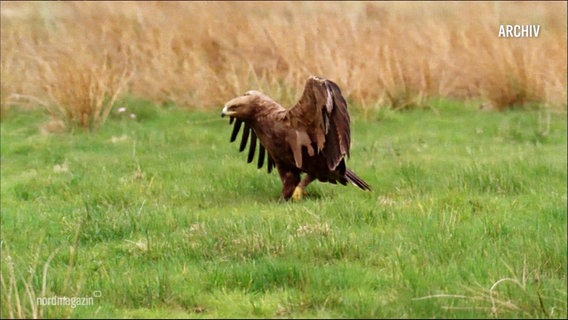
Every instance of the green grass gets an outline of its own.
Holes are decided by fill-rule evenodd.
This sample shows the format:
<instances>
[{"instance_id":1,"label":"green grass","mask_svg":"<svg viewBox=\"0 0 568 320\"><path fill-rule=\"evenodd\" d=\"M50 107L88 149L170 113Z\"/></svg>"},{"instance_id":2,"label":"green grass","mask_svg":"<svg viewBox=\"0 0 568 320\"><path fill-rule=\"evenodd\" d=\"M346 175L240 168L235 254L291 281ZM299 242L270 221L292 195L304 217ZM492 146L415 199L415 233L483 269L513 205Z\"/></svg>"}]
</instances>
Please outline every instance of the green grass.
<instances>
[{"instance_id":1,"label":"green grass","mask_svg":"<svg viewBox=\"0 0 568 320\"><path fill-rule=\"evenodd\" d=\"M13 112L1 125L2 317L125 317L129 318L252 317L510 318L566 318L567 289L566 189L566 116L537 111L480 112L467 105L446 101L433 101L433 110L398 112L383 110L375 114L352 111L352 148L348 166L373 186L373 192L364 192L354 187L314 183L307 188L309 195L299 203L278 203L281 185L277 174L255 169L229 140L231 126L215 112L187 112L175 108L157 107L133 99L123 102L128 110L125 115L114 114L100 131L42 135L37 127L47 120L41 112ZM93 297L91 306L37 306L37 297ZM128 118L129 111L138 114L135 120Z\"/></svg>"}]
</instances>

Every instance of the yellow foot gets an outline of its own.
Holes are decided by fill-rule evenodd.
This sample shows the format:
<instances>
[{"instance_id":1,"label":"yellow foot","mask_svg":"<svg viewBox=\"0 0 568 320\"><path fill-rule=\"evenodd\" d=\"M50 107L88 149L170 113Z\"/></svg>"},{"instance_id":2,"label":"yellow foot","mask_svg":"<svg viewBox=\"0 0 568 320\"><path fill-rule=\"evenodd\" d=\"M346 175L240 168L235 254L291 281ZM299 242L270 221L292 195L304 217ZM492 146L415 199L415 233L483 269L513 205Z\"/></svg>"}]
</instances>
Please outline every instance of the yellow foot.
<instances>
[{"instance_id":1,"label":"yellow foot","mask_svg":"<svg viewBox=\"0 0 568 320\"><path fill-rule=\"evenodd\" d=\"M304 194L304 190L302 188L298 187L296 187L292 196L292 198L294 201L298 201L301 200Z\"/></svg>"}]
</instances>

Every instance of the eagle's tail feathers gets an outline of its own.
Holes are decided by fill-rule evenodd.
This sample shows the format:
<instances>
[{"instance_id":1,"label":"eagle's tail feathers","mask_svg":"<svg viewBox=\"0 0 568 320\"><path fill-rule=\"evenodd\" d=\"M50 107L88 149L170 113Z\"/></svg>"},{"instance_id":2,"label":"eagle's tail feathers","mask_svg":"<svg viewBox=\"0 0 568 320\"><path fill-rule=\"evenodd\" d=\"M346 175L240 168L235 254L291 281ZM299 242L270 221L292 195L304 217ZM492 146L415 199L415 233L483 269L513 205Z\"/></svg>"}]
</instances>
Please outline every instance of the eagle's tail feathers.
<instances>
[{"instance_id":1,"label":"eagle's tail feathers","mask_svg":"<svg viewBox=\"0 0 568 320\"><path fill-rule=\"evenodd\" d=\"M354 185L362 189L362 190L371 191L371 189L370 185L360 178L352 171L348 169L346 169L345 175L348 181L352 183Z\"/></svg>"}]
</instances>

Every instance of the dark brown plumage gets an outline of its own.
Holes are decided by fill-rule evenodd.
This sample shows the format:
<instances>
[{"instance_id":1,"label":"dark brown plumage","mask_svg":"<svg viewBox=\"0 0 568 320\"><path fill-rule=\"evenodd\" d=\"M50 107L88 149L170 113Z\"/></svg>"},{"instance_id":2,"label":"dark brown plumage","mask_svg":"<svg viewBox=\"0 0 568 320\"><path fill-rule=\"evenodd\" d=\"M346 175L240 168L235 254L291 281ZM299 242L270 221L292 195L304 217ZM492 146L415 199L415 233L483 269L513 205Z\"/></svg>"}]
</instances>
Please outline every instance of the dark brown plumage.
<instances>
[{"instance_id":1,"label":"dark brown plumage","mask_svg":"<svg viewBox=\"0 0 568 320\"><path fill-rule=\"evenodd\" d=\"M239 150L244 151L250 137L248 157L247 161L252 163L257 146L259 139L257 167L262 168L266 154L268 172L271 173L273 166L277 168L283 185L282 198L288 200L291 196L295 199L301 198L307 185L316 179L325 182L346 184L350 182L364 190L371 190L370 186L353 172L346 168L345 156L349 157L350 141L350 119L346 103L338 86L332 81L313 76L307 80L302 96L298 103L290 109L286 109L267 96L257 91L249 91L242 96L233 99L225 104L221 116L230 116L230 124L234 123L230 141L235 141L241 128L244 127ZM302 181L300 173L307 173Z\"/></svg>"}]
</instances>

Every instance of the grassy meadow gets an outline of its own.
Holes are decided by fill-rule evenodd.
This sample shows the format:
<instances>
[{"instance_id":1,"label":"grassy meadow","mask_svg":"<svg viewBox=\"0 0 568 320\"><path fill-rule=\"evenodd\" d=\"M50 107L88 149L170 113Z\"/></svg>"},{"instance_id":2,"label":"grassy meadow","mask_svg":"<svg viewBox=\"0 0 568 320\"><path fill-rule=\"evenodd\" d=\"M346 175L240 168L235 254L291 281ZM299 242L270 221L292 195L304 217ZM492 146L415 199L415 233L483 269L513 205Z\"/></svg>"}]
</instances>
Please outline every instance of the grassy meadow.
<instances>
[{"instance_id":1,"label":"grassy meadow","mask_svg":"<svg viewBox=\"0 0 568 320\"><path fill-rule=\"evenodd\" d=\"M567 318L567 129L566 2L298 2L2 2L1 7L1 119L1 269L0 318L532 318ZM251 89L261 90L287 107L298 99L307 76L314 74L336 81L348 101L352 119L352 148L348 166L373 187L373 191L314 182L307 188L308 196L300 202L279 203L281 184L277 174L256 169L229 139L232 128L219 114L224 102ZM541 28L539 38L509 39L497 38L500 24L538 24Z\"/></svg>"},{"instance_id":2,"label":"grassy meadow","mask_svg":"<svg viewBox=\"0 0 568 320\"><path fill-rule=\"evenodd\" d=\"M566 116L540 111L479 112L474 105L441 100L432 102L433 110L398 112L384 110L370 116L354 110L352 157L347 164L374 187L371 193L353 187L314 183L308 187L309 196L299 203L278 203L281 185L277 174L256 169L229 139L231 126L215 112L184 111L174 107L156 107L136 99L124 100L125 113L112 112L103 130L95 133L41 134L46 115L38 111L19 112L2 124L2 317L51 317L271 317L518 318L566 318L566 145ZM89 306L43 306L35 304L39 296L94 297Z\"/></svg>"}]
</instances>

